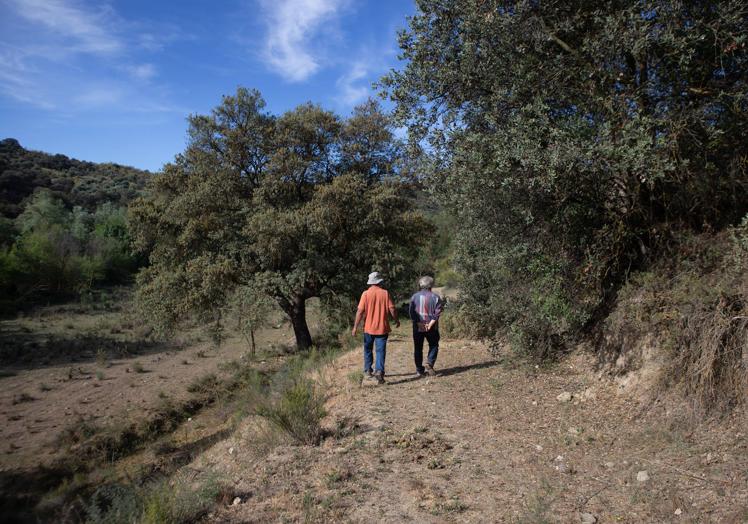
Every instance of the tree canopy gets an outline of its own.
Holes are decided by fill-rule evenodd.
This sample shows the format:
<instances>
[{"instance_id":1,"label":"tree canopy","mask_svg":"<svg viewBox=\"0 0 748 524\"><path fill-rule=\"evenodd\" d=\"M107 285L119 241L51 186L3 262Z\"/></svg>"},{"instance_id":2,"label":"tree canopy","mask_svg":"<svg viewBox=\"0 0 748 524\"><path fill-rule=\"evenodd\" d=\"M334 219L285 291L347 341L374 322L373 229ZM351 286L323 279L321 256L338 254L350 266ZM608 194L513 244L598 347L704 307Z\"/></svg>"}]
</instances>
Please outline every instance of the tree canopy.
<instances>
[{"instance_id":1,"label":"tree canopy","mask_svg":"<svg viewBox=\"0 0 748 524\"><path fill-rule=\"evenodd\" d=\"M122 207L141 192L151 174L146 171L110 163L96 163L77 160L60 154L54 155L25 149L14 139L9 138L0 141L0 215L13 219L23 211L25 204L37 190L47 189L53 197L62 201L68 209L79 206L89 211L106 202L111 202Z\"/></svg>"},{"instance_id":2,"label":"tree canopy","mask_svg":"<svg viewBox=\"0 0 748 524\"><path fill-rule=\"evenodd\" d=\"M383 87L396 105L397 122L408 126L413 144L427 144L434 161L431 186L458 218L457 260L464 274L465 296L483 320L485 333L507 325L516 342L544 353L557 347L601 313L629 272L667 250L680 230L718 229L735 222L748 211L748 144L743 138L748 130L748 8L742 0L695 1L683 0L543 2L531 1L418 0L418 11L399 38L405 65L382 80Z\"/></svg>"},{"instance_id":3,"label":"tree canopy","mask_svg":"<svg viewBox=\"0 0 748 524\"><path fill-rule=\"evenodd\" d=\"M396 169L400 152L388 119L373 101L357 108L348 120L312 104L305 104L277 117L267 113L260 92L241 88L232 96L228 96L208 115L190 116L187 149L151 180L146 195L131 205L131 222L136 248L150 252L150 265L139 274L138 301L167 330L189 315L218 322L237 289L253 288L273 298L292 321L298 347L304 349L313 345L305 314L306 300L318 296L328 308L351 299L362 289L367 273L374 269L385 273L394 287L412 277L425 223L406 197Z\"/></svg>"}]
</instances>

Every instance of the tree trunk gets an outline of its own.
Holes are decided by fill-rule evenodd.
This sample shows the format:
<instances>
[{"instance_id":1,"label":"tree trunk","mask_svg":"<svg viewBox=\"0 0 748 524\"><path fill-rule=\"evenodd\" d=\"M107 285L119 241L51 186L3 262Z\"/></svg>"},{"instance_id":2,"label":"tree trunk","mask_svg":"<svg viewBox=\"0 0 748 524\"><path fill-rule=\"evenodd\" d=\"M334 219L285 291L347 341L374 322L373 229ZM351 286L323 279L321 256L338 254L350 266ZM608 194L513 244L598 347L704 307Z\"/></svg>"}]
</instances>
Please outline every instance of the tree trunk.
<instances>
[{"instance_id":1,"label":"tree trunk","mask_svg":"<svg viewBox=\"0 0 748 524\"><path fill-rule=\"evenodd\" d=\"M295 296L292 300L280 299L279 303L289 317L294 330L296 342L297 350L302 351L310 349L313 344L312 338L306 321L305 298L302 296Z\"/></svg>"},{"instance_id":2,"label":"tree trunk","mask_svg":"<svg viewBox=\"0 0 748 524\"><path fill-rule=\"evenodd\" d=\"M251 355L254 357L256 353L256 346L255 342L254 329L250 329L251 343Z\"/></svg>"}]
</instances>

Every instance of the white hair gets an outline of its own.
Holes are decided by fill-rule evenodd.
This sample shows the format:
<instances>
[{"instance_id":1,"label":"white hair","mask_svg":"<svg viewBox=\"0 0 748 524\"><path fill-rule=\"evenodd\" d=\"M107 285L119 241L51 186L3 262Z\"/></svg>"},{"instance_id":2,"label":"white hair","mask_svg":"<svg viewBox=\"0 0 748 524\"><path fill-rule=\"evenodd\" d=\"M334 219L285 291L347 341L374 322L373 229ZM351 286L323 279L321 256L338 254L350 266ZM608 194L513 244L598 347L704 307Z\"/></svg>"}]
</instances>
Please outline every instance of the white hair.
<instances>
[{"instance_id":1,"label":"white hair","mask_svg":"<svg viewBox=\"0 0 748 524\"><path fill-rule=\"evenodd\" d=\"M419 279L418 285L419 284L419 289L430 289L432 288L434 284L434 280L432 277L428 276L424 276Z\"/></svg>"}]
</instances>

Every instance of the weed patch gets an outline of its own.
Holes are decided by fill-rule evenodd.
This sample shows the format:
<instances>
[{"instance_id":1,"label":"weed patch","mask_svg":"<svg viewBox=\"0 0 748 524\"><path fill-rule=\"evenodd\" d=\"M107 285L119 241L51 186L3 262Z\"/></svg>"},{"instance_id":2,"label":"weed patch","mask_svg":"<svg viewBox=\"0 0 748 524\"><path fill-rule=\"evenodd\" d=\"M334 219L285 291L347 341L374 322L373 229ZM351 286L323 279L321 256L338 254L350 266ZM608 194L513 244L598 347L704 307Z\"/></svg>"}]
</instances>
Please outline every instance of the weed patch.
<instances>
[{"instance_id":1,"label":"weed patch","mask_svg":"<svg viewBox=\"0 0 748 524\"><path fill-rule=\"evenodd\" d=\"M258 409L257 413L275 427L290 437L297 443L314 445L319 443L322 435L321 421L326 414L324 407L325 400L317 385L311 380L304 378L299 378L283 390L275 401L267 402Z\"/></svg>"}]
</instances>

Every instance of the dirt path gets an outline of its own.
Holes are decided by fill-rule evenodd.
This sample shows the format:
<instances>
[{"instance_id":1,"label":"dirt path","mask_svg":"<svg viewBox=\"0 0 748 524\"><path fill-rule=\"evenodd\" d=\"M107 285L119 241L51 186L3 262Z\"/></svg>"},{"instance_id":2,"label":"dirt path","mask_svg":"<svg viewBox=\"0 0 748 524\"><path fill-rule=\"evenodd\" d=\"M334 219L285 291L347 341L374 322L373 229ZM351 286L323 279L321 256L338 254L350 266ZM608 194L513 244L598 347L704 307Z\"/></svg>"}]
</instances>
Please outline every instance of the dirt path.
<instances>
[{"instance_id":1,"label":"dirt path","mask_svg":"<svg viewBox=\"0 0 748 524\"><path fill-rule=\"evenodd\" d=\"M358 350L342 356L324 375L331 384L329 426L338 428L338 436L326 439L321 446L279 446L269 453L258 452L257 434L251 421L230 440L218 444L190 467L217 472L232 482L243 503L219 509L207 519L216 522L319 521L373 522L578 522L589 514L601 522L748 522L748 436L742 415L717 423L696 425L653 404L645 405L618 391L616 384L593 373L585 357L574 357L548 371L495 362L480 343L456 340L443 341L437 367L441 375L434 379L415 379L410 342L402 331L392 337L387 352L387 386L361 387L353 383L350 374L361 366ZM570 402L560 402L556 397L567 391L575 396ZM352 417L359 425L347 434L345 428ZM636 480L640 471L646 471L649 480Z\"/></svg>"}]
</instances>

